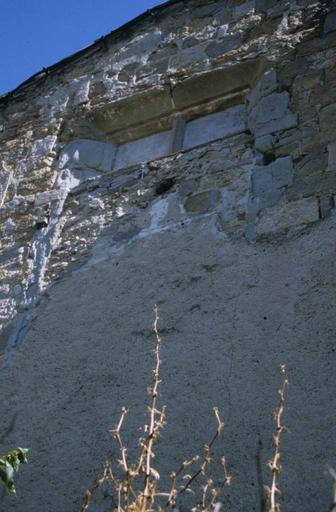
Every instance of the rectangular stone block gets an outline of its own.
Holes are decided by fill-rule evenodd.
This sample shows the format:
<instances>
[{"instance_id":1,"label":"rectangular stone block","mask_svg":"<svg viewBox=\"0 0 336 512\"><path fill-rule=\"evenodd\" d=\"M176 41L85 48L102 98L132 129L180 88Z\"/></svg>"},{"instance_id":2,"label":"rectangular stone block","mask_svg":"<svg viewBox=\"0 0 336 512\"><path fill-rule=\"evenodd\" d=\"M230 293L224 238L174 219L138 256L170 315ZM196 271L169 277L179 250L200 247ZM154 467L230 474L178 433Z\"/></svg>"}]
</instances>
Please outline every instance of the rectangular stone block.
<instances>
[{"instance_id":1,"label":"rectangular stone block","mask_svg":"<svg viewBox=\"0 0 336 512\"><path fill-rule=\"evenodd\" d=\"M251 130L257 137L268 133L272 133L281 130L287 129L297 125L297 116L289 111L289 93L285 91L281 93L273 93L261 99L252 110L249 116L249 126Z\"/></svg>"},{"instance_id":2,"label":"rectangular stone block","mask_svg":"<svg viewBox=\"0 0 336 512\"><path fill-rule=\"evenodd\" d=\"M60 156L59 163L60 169L66 168L71 169L93 169L106 172L112 169L112 167L116 151L116 147L113 143L82 139L77 139L68 144L63 150Z\"/></svg>"},{"instance_id":3,"label":"rectangular stone block","mask_svg":"<svg viewBox=\"0 0 336 512\"><path fill-rule=\"evenodd\" d=\"M287 199L294 200L302 197L319 194L336 194L336 172L324 172L322 173L318 173L303 177L300 179L295 179L293 185L289 187L286 193Z\"/></svg>"},{"instance_id":4,"label":"rectangular stone block","mask_svg":"<svg viewBox=\"0 0 336 512\"><path fill-rule=\"evenodd\" d=\"M114 170L130 166L135 164L152 160L162 157L170 153L171 147L171 130L169 130L143 138L121 145L118 149L115 162Z\"/></svg>"},{"instance_id":5,"label":"rectangular stone block","mask_svg":"<svg viewBox=\"0 0 336 512\"><path fill-rule=\"evenodd\" d=\"M246 113L244 105L239 105L227 109L227 110L204 116L189 122L186 126L185 139L184 137L183 149L186 149L200 145L210 141L244 131L246 128Z\"/></svg>"},{"instance_id":6,"label":"rectangular stone block","mask_svg":"<svg viewBox=\"0 0 336 512\"><path fill-rule=\"evenodd\" d=\"M130 97L118 100L106 105L92 114L92 118L94 125L105 133L114 134L133 126L138 125L142 125L153 119L159 119L163 116L168 115L172 113L172 101L169 87L162 87L154 88L145 92L135 94Z\"/></svg>"},{"instance_id":7,"label":"rectangular stone block","mask_svg":"<svg viewBox=\"0 0 336 512\"><path fill-rule=\"evenodd\" d=\"M255 78L259 73L261 65L261 60L252 60L254 61L243 62L224 69L218 69L214 71L202 73L182 81L173 86L172 94L175 105L177 109L182 109L218 97L247 88L252 84Z\"/></svg>"},{"instance_id":8,"label":"rectangular stone block","mask_svg":"<svg viewBox=\"0 0 336 512\"><path fill-rule=\"evenodd\" d=\"M298 201L266 208L261 214L256 229L257 239L283 235L292 231L296 231L304 228L319 220L319 214L318 201L314 198L306 198Z\"/></svg>"},{"instance_id":9,"label":"rectangular stone block","mask_svg":"<svg viewBox=\"0 0 336 512\"><path fill-rule=\"evenodd\" d=\"M176 54L170 58L169 63L169 68L172 69L182 68L187 66L195 62L205 60L206 56L205 50L207 43L202 43L180 51L176 51Z\"/></svg>"}]
</instances>

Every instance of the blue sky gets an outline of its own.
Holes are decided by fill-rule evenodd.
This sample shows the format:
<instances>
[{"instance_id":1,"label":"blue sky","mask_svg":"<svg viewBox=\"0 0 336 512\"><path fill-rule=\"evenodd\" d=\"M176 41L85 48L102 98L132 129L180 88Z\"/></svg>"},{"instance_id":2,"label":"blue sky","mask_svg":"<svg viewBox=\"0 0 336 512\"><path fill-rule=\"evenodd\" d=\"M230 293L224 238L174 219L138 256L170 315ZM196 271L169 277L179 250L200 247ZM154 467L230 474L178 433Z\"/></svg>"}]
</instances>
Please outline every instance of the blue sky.
<instances>
[{"instance_id":1,"label":"blue sky","mask_svg":"<svg viewBox=\"0 0 336 512\"><path fill-rule=\"evenodd\" d=\"M90 44L96 39L125 23L150 8L160 4L164 0L0 0L0 95L13 89L22 82L43 68L55 63L65 57Z\"/></svg>"}]
</instances>

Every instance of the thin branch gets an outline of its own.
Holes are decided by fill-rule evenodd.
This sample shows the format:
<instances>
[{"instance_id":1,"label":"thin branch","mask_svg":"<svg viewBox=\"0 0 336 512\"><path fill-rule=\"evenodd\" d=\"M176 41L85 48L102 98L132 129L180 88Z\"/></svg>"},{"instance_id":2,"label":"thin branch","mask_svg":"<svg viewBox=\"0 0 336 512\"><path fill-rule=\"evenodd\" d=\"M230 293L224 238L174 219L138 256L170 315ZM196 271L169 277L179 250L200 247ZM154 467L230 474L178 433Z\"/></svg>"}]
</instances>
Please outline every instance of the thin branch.
<instances>
[{"instance_id":1,"label":"thin branch","mask_svg":"<svg viewBox=\"0 0 336 512\"><path fill-rule=\"evenodd\" d=\"M224 424L221 420L219 416L219 411L217 407L214 407L213 409L216 419L218 423L217 428L213 436L213 437L208 445L204 445L203 455L203 459L202 463L198 469L193 475L189 477L187 483L177 492L177 496L178 496L185 492L191 485L201 474L205 474L205 470L211 461L210 454L210 450L214 443L221 433L224 426Z\"/></svg>"},{"instance_id":2,"label":"thin branch","mask_svg":"<svg viewBox=\"0 0 336 512\"><path fill-rule=\"evenodd\" d=\"M81 510L81 512L86 512L88 509L92 496L98 488L102 486L105 482L112 480L114 480L114 478L111 471L109 463L106 463L104 466L103 473L101 477L97 479L95 483L91 489L87 489L85 493Z\"/></svg>"},{"instance_id":3,"label":"thin branch","mask_svg":"<svg viewBox=\"0 0 336 512\"><path fill-rule=\"evenodd\" d=\"M272 472L272 480L271 487L269 490L269 495L270 507L269 512L280 512L280 506L277 500L277 496L281 494L280 490L277 483L278 477L281 472L280 460L281 456L280 447L281 449L281 436L286 427L282 423L282 418L285 408L285 393L288 382L286 371L286 366L282 365L279 370L283 376L282 385L278 391L279 395L279 405L277 411L274 412L274 417L276 428L273 438L274 446L275 449L273 459L268 462L268 465Z\"/></svg>"},{"instance_id":4,"label":"thin branch","mask_svg":"<svg viewBox=\"0 0 336 512\"><path fill-rule=\"evenodd\" d=\"M118 424L116 428L112 432L115 439L116 440L120 450L121 456L121 462L120 460L123 470L127 473L129 472L128 467L126 455L127 450L122 441L121 436L121 428L124 421L124 419L128 411L126 407L122 407L121 412L121 416Z\"/></svg>"},{"instance_id":5,"label":"thin branch","mask_svg":"<svg viewBox=\"0 0 336 512\"><path fill-rule=\"evenodd\" d=\"M146 465L144 487L142 506L141 511L146 512L147 504L151 496L152 479L151 478L152 474L151 461L153 457L153 445L155 441L155 435L159 429L163 426L164 416L164 409L160 412L157 411L157 406L158 390L160 382L160 378L159 374L161 361L160 360L160 349L162 341L158 329L158 325L159 317L157 305L154 305L154 315L155 315L152 327L155 335L156 342L156 346L154 351L156 363L152 373L153 383L150 394L151 394L151 403L149 409L149 415L150 419L148 433L145 443L146 457ZM157 422L156 417L159 412L160 416Z\"/></svg>"},{"instance_id":6,"label":"thin branch","mask_svg":"<svg viewBox=\"0 0 336 512\"><path fill-rule=\"evenodd\" d=\"M330 508L330 512L336 512L336 472L331 466L327 466L328 471L331 476L333 479L333 500L332 504Z\"/></svg>"}]
</instances>

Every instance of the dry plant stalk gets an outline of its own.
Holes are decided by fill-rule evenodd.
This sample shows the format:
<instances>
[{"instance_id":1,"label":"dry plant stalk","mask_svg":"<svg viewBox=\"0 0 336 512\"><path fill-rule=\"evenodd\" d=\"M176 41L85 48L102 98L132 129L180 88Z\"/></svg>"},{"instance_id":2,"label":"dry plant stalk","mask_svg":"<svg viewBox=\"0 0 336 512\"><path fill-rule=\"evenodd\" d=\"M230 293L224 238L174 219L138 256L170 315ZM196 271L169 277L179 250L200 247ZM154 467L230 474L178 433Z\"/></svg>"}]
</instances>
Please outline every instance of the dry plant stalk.
<instances>
[{"instance_id":1,"label":"dry plant stalk","mask_svg":"<svg viewBox=\"0 0 336 512\"><path fill-rule=\"evenodd\" d=\"M206 482L199 485L200 497L192 512L219 512L222 505L219 499L221 490L224 485L230 485L231 477L228 473L225 456L220 460L223 468L223 480L220 485L215 485L213 481L207 477L207 470L212 460L211 449L223 430L224 424L220 418L218 407L213 408L217 426L210 443L204 446L202 456L196 456L189 460L184 461L179 469L171 474L171 486L169 492L161 492L158 487L160 476L159 472L153 467L154 447L165 424L165 407L158 408L158 390L161 382L160 377L160 350L162 342L158 328L159 315L157 306L154 305L154 320L152 326L155 339L155 347L154 351L155 363L152 372L152 385L149 390L150 402L148 409L148 423L144 428L144 437L139 438L140 452L135 464L130 464L127 458L127 449L122 440L121 432L125 417L128 411L126 407L122 407L120 419L117 426L112 432L120 453L120 458L116 469L112 468L111 462L106 462L104 466L102 476L98 478L94 486L85 493L81 512L87 512L93 495L102 485L108 482L112 484L117 499L114 512L149 512L156 511L161 512L168 509L176 508L176 501L183 494L187 492L193 492L192 485L202 479ZM186 469L197 466L191 474L186 473Z\"/></svg>"},{"instance_id":2,"label":"dry plant stalk","mask_svg":"<svg viewBox=\"0 0 336 512\"><path fill-rule=\"evenodd\" d=\"M279 404L278 408L274 413L274 419L276 426L275 432L273 437L274 447L275 449L273 458L267 463L272 472L272 480L271 487L266 487L268 498L270 505L269 512L280 512L280 505L277 500L277 498L281 493L277 481L281 471L280 458L281 460L281 435L286 428L282 423L282 418L285 408L285 393L288 382L285 365L280 365L280 371L283 377L282 383L280 389L278 390L279 398Z\"/></svg>"},{"instance_id":3,"label":"dry plant stalk","mask_svg":"<svg viewBox=\"0 0 336 512\"><path fill-rule=\"evenodd\" d=\"M329 473L333 479L333 499L332 504L330 508L330 512L336 512L336 471L330 466L327 467Z\"/></svg>"}]
</instances>

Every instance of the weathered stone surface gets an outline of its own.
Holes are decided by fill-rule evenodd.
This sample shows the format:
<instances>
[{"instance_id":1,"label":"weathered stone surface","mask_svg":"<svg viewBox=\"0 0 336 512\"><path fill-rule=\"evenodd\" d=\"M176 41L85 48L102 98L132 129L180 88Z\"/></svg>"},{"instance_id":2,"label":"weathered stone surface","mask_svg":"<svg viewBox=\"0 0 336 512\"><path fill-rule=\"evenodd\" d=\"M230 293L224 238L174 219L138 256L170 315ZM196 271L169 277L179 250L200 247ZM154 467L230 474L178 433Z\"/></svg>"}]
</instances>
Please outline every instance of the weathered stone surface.
<instances>
[{"instance_id":1,"label":"weathered stone surface","mask_svg":"<svg viewBox=\"0 0 336 512\"><path fill-rule=\"evenodd\" d=\"M241 43L241 39L240 35L227 35L220 44L215 41L209 44L206 48L205 52L208 57L213 58L230 51L238 48Z\"/></svg>"},{"instance_id":2,"label":"weathered stone surface","mask_svg":"<svg viewBox=\"0 0 336 512\"><path fill-rule=\"evenodd\" d=\"M187 198L185 202L185 207L188 212L195 214L202 214L206 213L210 211L217 206L220 199L220 194L218 190L207 190L209 191L204 191L194 194Z\"/></svg>"},{"instance_id":3,"label":"weathered stone surface","mask_svg":"<svg viewBox=\"0 0 336 512\"><path fill-rule=\"evenodd\" d=\"M66 168L75 169L84 169L89 168L103 171L107 171L111 170L115 155L116 148L113 144L88 140L75 140L65 147L63 150L59 160L59 165L60 169Z\"/></svg>"},{"instance_id":4,"label":"weathered stone surface","mask_svg":"<svg viewBox=\"0 0 336 512\"><path fill-rule=\"evenodd\" d=\"M273 236L280 236L284 234L292 233L305 227L309 227L312 223L316 223L319 219L319 210L317 200L313 198L308 198L289 203L285 207L281 206L275 206L265 209L261 214L257 224L257 238L267 238Z\"/></svg>"},{"instance_id":5,"label":"weathered stone surface","mask_svg":"<svg viewBox=\"0 0 336 512\"><path fill-rule=\"evenodd\" d=\"M183 149L187 149L216 139L232 135L244 131L246 128L246 110L244 105L240 105L221 112L202 117L191 122L187 123L183 145Z\"/></svg>"},{"instance_id":6,"label":"weathered stone surface","mask_svg":"<svg viewBox=\"0 0 336 512\"><path fill-rule=\"evenodd\" d=\"M294 200L299 198L304 197L315 195L332 193L336 194L336 177L335 172L324 172L320 173L311 173L311 175L295 179L294 178L293 185L285 192L289 200Z\"/></svg>"},{"instance_id":7,"label":"weathered stone surface","mask_svg":"<svg viewBox=\"0 0 336 512\"><path fill-rule=\"evenodd\" d=\"M124 144L119 147L116 156L115 169L119 169L125 167L138 163L149 161L169 154L171 142L171 131L166 131L161 133L152 135L145 138Z\"/></svg>"},{"instance_id":8,"label":"weathered stone surface","mask_svg":"<svg viewBox=\"0 0 336 512\"><path fill-rule=\"evenodd\" d=\"M130 98L118 100L111 103L96 111L92 115L93 121L96 127L104 132L108 133L119 132L133 125L144 123L154 118L171 113L172 109L171 97L169 87L160 87L151 90L135 94Z\"/></svg>"},{"instance_id":9,"label":"weathered stone surface","mask_svg":"<svg viewBox=\"0 0 336 512\"><path fill-rule=\"evenodd\" d=\"M263 152L263 153L268 151L272 149L274 145L275 141L275 137L269 134L262 136L255 139L255 146L256 150Z\"/></svg>"},{"instance_id":10,"label":"weathered stone surface","mask_svg":"<svg viewBox=\"0 0 336 512\"><path fill-rule=\"evenodd\" d=\"M233 17L236 18L240 18L244 16L248 16L254 13L255 9L255 2L256 1L252 0L250 1L244 2L239 5L235 6L233 10Z\"/></svg>"},{"instance_id":11,"label":"weathered stone surface","mask_svg":"<svg viewBox=\"0 0 336 512\"><path fill-rule=\"evenodd\" d=\"M252 132L257 136L259 136L290 128L297 124L297 116L289 111L289 95L287 91L280 93L273 93L261 99L252 110L249 116L249 125Z\"/></svg>"},{"instance_id":12,"label":"weathered stone surface","mask_svg":"<svg viewBox=\"0 0 336 512\"><path fill-rule=\"evenodd\" d=\"M246 62L237 64L233 66L228 70L223 69L219 69L212 73L203 73L187 79L176 84L173 88L173 96L174 102L177 108L183 108L203 101L212 99L235 90L243 89L249 86L258 72L259 62L250 62Z\"/></svg>"},{"instance_id":13,"label":"weathered stone surface","mask_svg":"<svg viewBox=\"0 0 336 512\"><path fill-rule=\"evenodd\" d=\"M182 68L196 62L204 60L206 57L205 47L206 49L206 43L202 43L183 50L179 52L175 53L175 55L170 58L169 63L169 68L171 69Z\"/></svg>"},{"instance_id":14,"label":"weathered stone surface","mask_svg":"<svg viewBox=\"0 0 336 512\"><path fill-rule=\"evenodd\" d=\"M260 99L272 93L276 90L278 85L276 73L276 70L273 68L265 72L263 76L256 86L252 90L247 99L248 99L249 108L252 109L254 108Z\"/></svg>"},{"instance_id":15,"label":"weathered stone surface","mask_svg":"<svg viewBox=\"0 0 336 512\"><path fill-rule=\"evenodd\" d=\"M280 158L268 165L264 166L256 166L253 171L252 176L252 194L259 210L267 206L270 206L276 203L281 196L284 188L291 184L293 177L293 165L291 157L283 157L285 158Z\"/></svg>"}]
</instances>

